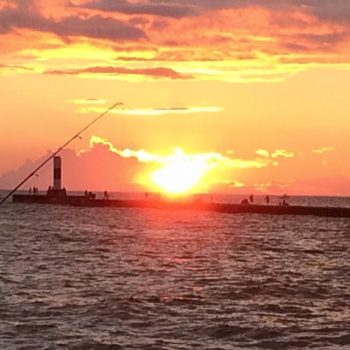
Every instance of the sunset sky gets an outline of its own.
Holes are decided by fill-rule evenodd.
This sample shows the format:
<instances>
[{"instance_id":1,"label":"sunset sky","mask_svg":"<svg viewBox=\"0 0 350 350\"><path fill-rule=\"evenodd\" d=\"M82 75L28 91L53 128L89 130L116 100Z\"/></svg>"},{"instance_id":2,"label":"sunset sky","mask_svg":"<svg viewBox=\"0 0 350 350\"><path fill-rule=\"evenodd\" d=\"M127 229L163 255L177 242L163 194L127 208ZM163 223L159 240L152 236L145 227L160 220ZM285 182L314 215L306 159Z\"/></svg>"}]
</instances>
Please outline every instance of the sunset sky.
<instances>
[{"instance_id":1,"label":"sunset sky","mask_svg":"<svg viewBox=\"0 0 350 350\"><path fill-rule=\"evenodd\" d=\"M124 102L62 153L64 168L64 184L69 189L173 191L243 193L350 195L350 1L340 0L113 0L0 0L0 188L11 188L43 158L112 104L119 101ZM40 173L27 186L47 186L51 180L51 165Z\"/></svg>"}]
</instances>

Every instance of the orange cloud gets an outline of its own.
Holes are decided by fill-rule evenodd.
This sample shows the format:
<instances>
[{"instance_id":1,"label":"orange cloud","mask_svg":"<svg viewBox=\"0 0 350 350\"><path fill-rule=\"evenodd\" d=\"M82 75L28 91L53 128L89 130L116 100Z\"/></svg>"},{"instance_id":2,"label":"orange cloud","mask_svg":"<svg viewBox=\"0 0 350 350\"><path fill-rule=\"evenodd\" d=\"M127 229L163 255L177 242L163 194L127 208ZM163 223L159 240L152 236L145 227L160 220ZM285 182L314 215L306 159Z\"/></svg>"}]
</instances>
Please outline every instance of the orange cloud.
<instances>
[{"instance_id":1,"label":"orange cloud","mask_svg":"<svg viewBox=\"0 0 350 350\"><path fill-rule=\"evenodd\" d=\"M260 149L256 151L256 154L262 157L266 158L270 158L270 157L274 159L279 158L292 158L296 155L293 153L283 149L278 149L270 153L270 152L264 149Z\"/></svg>"},{"instance_id":2,"label":"orange cloud","mask_svg":"<svg viewBox=\"0 0 350 350\"><path fill-rule=\"evenodd\" d=\"M33 73L34 69L33 68L20 65L14 65L0 64L0 75L10 75L24 73Z\"/></svg>"},{"instance_id":3,"label":"orange cloud","mask_svg":"<svg viewBox=\"0 0 350 350\"><path fill-rule=\"evenodd\" d=\"M63 181L66 188L72 190L96 189L114 191L141 191L153 189L159 190L152 181L157 181L171 189L179 190L199 180L200 185L193 188L197 191L212 191L234 193L241 193L266 192L278 194L346 194L350 193L349 178L331 175L328 179L324 178L308 180L302 179L297 180L288 175L287 180L279 180L286 176L283 172L278 176L269 176L264 179L263 173L271 170L274 160L270 158L259 159L243 159L236 157L224 155L218 152L196 153L188 153L179 148L167 153L160 153L116 147L109 141L103 138L95 136L90 139L89 148L77 153L72 150L64 150L61 154L63 161ZM0 188L12 188L33 170L46 156L35 162L28 161L18 169L7 173L0 176ZM52 167L48 166L38 173L39 177L33 177L27 186L38 186L45 189L52 183ZM169 184L170 174L173 178L178 173L186 173L188 167L190 175Z\"/></svg>"},{"instance_id":4,"label":"orange cloud","mask_svg":"<svg viewBox=\"0 0 350 350\"><path fill-rule=\"evenodd\" d=\"M173 150L173 152L167 155L152 153L142 150L120 149L116 148L112 143L107 140L97 136L93 136L90 140L90 149L94 149L98 145L102 145L107 147L109 151L123 158L130 159L137 159L138 162L153 165L151 170L146 170L137 175L137 182L147 187L165 190L170 193L179 193L192 191L206 190L219 181L223 181L217 173L217 171L228 170L258 169L268 166L271 162L259 159L250 160L228 157L216 152L202 153L186 153L179 147ZM81 154L87 152L83 150Z\"/></svg>"},{"instance_id":5,"label":"orange cloud","mask_svg":"<svg viewBox=\"0 0 350 350\"><path fill-rule=\"evenodd\" d=\"M332 152L336 150L337 149L333 146L326 146L328 147L323 147L313 150L312 152L316 154L320 154Z\"/></svg>"},{"instance_id":6,"label":"orange cloud","mask_svg":"<svg viewBox=\"0 0 350 350\"><path fill-rule=\"evenodd\" d=\"M349 12L349 6L336 1L332 7L327 6L325 1L305 1L304 7L293 2L261 1L190 2L172 1L161 3L157 1L77 1L69 3L57 0L45 1L33 1L1 2L0 15L0 33L15 36L15 40L6 40L6 50L17 50L18 59L22 54L20 65L25 66L31 61L23 55L23 49L37 57L45 59L40 70L48 73L95 77L123 77L127 80L154 79L180 79L215 80L233 82L276 82L312 67L330 67L349 68L349 55L350 31L344 14ZM87 66L77 62L73 65L55 61L58 57L65 60L90 57L91 63ZM88 43L89 49L83 53L79 45ZM52 53L41 50L46 45L51 45ZM99 50L99 55L85 54L93 51ZM26 72L18 70L17 75ZM121 62L116 67L115 61Z\"/></svg>"},{"instance_id":7,"label":"orange cloud","mask_svg":"<svg viewBox=\"0 0 350 350\"><path fill-rule=\"evenodd\" d=\"M272 159L273 158L280 158L278 157L285 158L292 158L294 157L294 153L283 149L279 149L275 151L271 154Z\"/></svg>"},{"instance_id":8,"label":"orange cloud","mask_svg":"<svg viewBox=\"0 0 350 350\"><path fill-rule=\"evenodd\" d=\"M256 151L256 154L263 157L268 158L270 157L270 153L266 150L264 149L260 149Z\"/></svg>"},{"instance_id":9,"label":"orange cloud","mask_svg":"<svg viewBox=\"0 0 350 350\"><path fill-rule=\"evenodd\" d=\"M190 160L196 161L198 160L207 164L209 168L213 168L220 167L240 169L259 168L266 167L269 163L263 160L249 160L230 158L219 153L215 152L190 154L188 156ZM101 144L107 146L111 152L115 153L124 158L136 158L139 162L146 163L167 163L173 154L166 156L152 153L142 150L138 150L136 151L128 149L121 150L115 147L112 143L105 139L97 136L92 136L90 140L90 148L92 148L96 145ZM174 154L179 153L177 152L184 153L181 148L174 149Z\"/></svg>"},{"instance_id":10,"label":"orange cloud","mask_svg":"<svg viewBox=\"0 0 350 350\"><path fill-rule=\"evenodd\" d=\"M150 108L128 109L124 108L116 110L111 111L110 114L133 116L153 116L174 115L178 115L182 114L185 115L189 114L210 113L218 113L223 111L222 107L212 106L188 106L186 107L178 107L156 108ZM89 100L78 100L79 103L76 101L72 101L77 104L84 104L87 106L79 109L79 113L101 113L105 110L103 108L88 106L93 104L97 104L96 102L94 103L89 102Z\"/></svg>"},{"instance_id":11,"label":"orange cloud","mask_svg":"<svg viewBox=\"0 0 350 350\"><path fill-rule=\"evenodd\" d=\"M189 79L193 78L191 75L179 73L172 69L164 67L150 68L135 68L113 67L90 67L78 69L56 70L50 70L45 72L46 74L63 75L84 75L82 76L105 75L111 77L119 77L122 75L133 75L138 76L149 77L155 79L163 78L170 79Z\"/></svg>"},{"instance_id":12,"label":"orange cloud","mask_svg":"<svg viewBox=\"0 0 350 350\"><path fill-rule=\"evenodd\" d=\"M79 105L105 105L107 101L104 99L100 99L90 98L88 99L77 99L69 100L68 102Z\"/></svg>"}]
</instances>

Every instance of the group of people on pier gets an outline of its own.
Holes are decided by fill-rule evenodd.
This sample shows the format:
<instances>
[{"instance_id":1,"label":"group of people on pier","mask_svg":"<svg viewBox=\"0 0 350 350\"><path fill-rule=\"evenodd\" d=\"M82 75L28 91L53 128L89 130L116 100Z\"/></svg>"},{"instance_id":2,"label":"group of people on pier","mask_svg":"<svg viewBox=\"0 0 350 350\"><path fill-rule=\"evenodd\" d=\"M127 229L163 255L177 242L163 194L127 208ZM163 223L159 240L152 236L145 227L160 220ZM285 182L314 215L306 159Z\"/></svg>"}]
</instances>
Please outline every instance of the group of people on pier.
<instances>
[{"instance_id":1,"label":"group of people on pier","mask_svg":"<svg viewBox=\"0 0 350 350\"><path fill-rule=\"evenodd\" d=\"M29 190L29 194L38 194L39 192L39 191L38 187L32 187L34 188L30 187Z\"/></svg>"},{"instance_id":2,"label":"group of people on pier","mask_svg":"<svg viewBox=\"0 0 350 350\"><path fill-rule=\"evenodd\" d=\"M241 202L241 204L246 205L255 203L254 202L254 195L252 194L247 198L243 199ZM278 205L287 206L289 205L287 201L287 195L283 195L281 198L281 200L278 204ZM268 195L267 194L264 198L264 203L267 205L271 204L270 203L270 196Z\"/></svg>"},{"instance_id":3,"label":"group of people on pier","mask_svg":"<svg viewBox=\"0 0 350 350\"><path fill-rule=\"evenodd\" d=\"M85 190L84 194L85 198L92 199L96 199L96 194L90 191ZM106 191L104 191L104 194L103 199L105 200L109 200L109 193Z\"/></svg>"}]
</instances>

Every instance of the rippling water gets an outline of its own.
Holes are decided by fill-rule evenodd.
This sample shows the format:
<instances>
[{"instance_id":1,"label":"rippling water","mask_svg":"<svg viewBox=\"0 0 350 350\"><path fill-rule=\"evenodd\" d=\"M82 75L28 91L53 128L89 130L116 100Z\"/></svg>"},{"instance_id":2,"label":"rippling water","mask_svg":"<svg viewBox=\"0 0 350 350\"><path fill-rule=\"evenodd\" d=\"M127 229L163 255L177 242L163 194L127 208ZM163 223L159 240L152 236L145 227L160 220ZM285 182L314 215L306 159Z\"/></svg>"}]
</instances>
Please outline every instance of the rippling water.
<instances>
[{"instance_id":1,"label":"rippling water","mask_svg":"<svg viewBox=\"0 0 350 350\"><path fill-rule=\"evenodd\" d=\"M109 350L120 349L350 349L350 220L307 217L249 215L228 215L215 213L173 212L133 209L81 208L8 204L0 208L0 350L35 349Z\"/></svg>"}]
</instances>

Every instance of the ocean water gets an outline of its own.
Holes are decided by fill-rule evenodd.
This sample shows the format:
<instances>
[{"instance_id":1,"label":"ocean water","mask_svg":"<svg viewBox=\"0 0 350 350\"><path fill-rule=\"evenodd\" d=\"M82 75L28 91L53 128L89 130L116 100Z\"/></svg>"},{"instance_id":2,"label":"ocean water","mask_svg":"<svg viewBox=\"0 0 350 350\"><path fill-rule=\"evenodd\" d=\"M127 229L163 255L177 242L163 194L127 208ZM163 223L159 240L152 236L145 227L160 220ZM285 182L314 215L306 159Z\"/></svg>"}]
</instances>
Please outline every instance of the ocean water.
<instances>
[{"instance_id":1,"label":"ocean water","mask_svg":"<svg viewBox=\"0 0 350 350\"><path fill-rule=\"evenodd\" d=\"M13 350L70 349L74 350L155 349L228 349L350 349L350 219L257 215L231 215L215 213L162 211L141 209L85 208L8 203L0 208L0 350ZM308 199L313 203L322 199Z\"/></svg>"}]
</instances>

